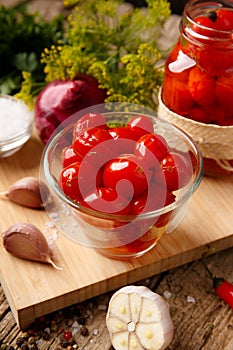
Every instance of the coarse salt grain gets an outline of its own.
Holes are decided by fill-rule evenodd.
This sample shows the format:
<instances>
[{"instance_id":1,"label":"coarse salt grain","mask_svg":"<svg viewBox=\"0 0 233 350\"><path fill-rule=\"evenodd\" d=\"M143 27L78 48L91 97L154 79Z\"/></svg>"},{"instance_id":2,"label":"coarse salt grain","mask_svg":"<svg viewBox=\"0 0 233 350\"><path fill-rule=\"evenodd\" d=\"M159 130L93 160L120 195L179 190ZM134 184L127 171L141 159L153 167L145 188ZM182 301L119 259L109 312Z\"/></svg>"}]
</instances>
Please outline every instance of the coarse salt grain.
<instances>
[{"instance_id":1,"label":"coarse salt grain","mask_svg":"<svg viewBox=\"0 0 233 350\"><path fill-rule=\"evenodd\" d=\"M23 132L31 124L32 118L32 112L29 110L24 102L11 97L1 96L0 99L0 141L4 141L14 137L21 132Z\"/></svg>"},{"instance_id":2,"label":"coarse salt grain","mask_svg":"<svg viewBox=\"0 0 233 350\"><path fill-rule=\"evenodd\" d=\"M164 293L163 294L166 299L170 299L172 296L172 294L168 291L164 291Z\"/></svg>"},{"instance_id":3,"label":"coarse salt grain","mask_svg":"<svg viewBox=\"0 0 233 350\"><path fill-rule=\"evenodd\" d=\"M187 302L190 303L195 303L196 302L195 298L191 296L187 296Z\"/></svg>"}]
</instances>

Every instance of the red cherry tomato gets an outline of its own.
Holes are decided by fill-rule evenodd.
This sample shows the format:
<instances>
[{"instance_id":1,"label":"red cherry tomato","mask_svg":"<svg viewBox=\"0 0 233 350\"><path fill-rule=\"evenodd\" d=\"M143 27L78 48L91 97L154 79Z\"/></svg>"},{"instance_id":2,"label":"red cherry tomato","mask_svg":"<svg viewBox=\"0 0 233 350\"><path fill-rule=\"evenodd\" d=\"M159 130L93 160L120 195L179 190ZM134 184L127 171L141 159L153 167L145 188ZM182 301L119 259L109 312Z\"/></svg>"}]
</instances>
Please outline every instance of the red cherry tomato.
<instances>
[{"instance_id":1,"label":"red cherry tomato","mask_svg":"<svg viewBox=\"0 0 233 350\"><path fill-rule=\"evenodd\" d=\"M167 186L170 191L175 191L181 188L187 184L191 177L191 168L192 170L191 163L191 159L189 164L188 159L189 158L183 156L179 153L171 152L162 160L161 165L162 170L166 181Z\"/></svg>"},{"instance_id":2,"label":"red cherry tomato","mask_svg":"<svg viewBox=\"0 0 233 350\"><path fill-rule=\"evenodd\" d=\"M115 148L116 146L119 151L119 155L125 153L133 153L137 139L138 139L132 129L124 127L118 127L114 128L110 128L109 131L110 135L112 136L114 140L118 140L117 141L115 144Z\"/></svg>"},{"instance_id":3,"label":"red cherry tomato","mask_svg":"<svg viewBox=\"0 0 233 350\"><path fill-rule=\"evenodd\" d=\"M72 145L63 149L62 156L62 164L63 168L64 168L72 164L81 160L81 157L77 154L75 153Z\"/></svg>"},{"instance_id":4,"label":"red cherry tomato","mask_svg":"<svg viewBox=\"0 0 233 350\"><path fill-rule=\"evenodd\" d=\"M203 108L199 107L194 107L189 111L188 116L189 118L195 121L205 123L211 123L213 121L210 117L210 116Z\"/></svg>"},{"instance_id":5,"label":"red cherry tomato","mask_svg":"<svg viewBox=\"0 0 233 350\"><path fill-rule=\"evenodd\" d=\"M84 129L91 129L94 127L100 127L106 129L108 129L105 117L101 114L91 113L87 113L78 120L75 124L73 130L73 134L74 138L79 135L80 131L81 131Z\"/></svg>"},{"instance_id":6,"label":"red cherry tomato","mask_svg":"<svg viewBox=\"0 0 233 350\"><path fill-rule=\"evenodd\" d=\"M151 164L155 164L155 167L167 154L169 149L166 141L162 135L157 134L153 133L154 134L148 134L144 135L137 141L135 149L135 155L140 156L148 160Z\"/></svg>"},{"instance_id":7,"label":"red cherry tomato","mask_svg":"<svg viewBox=\"0 0 233 350\"><path fill-rule=\"evenodd\" d=\"M219 78L216 85L216 93L218 104L225 110L230 112L231 118L233 115L233 76L226 76L224 77L219 77Z\"/></svg>"},{"instance_id":8,"label":"red cherry tomato","mask_svg":"<svg viewBox=\"0 0 233 350\"><path fill-rule=\"evenodd\" d=\"M188 87L192 97L199 105L204 106L209 106L213 104L214 104L216 95L215 94L216 83L215 79L197 67L194 67L190 72L188 84Z\"/></svg>"},{"instance_id":9,"label":"red cherry tomato","mask_svg":"<svg viewBox=\"0 0 233 350\"><path fill-rule=\"evenodd\" d=\"M102 175L100 170L96 172L95 168L92 164L87 162L83 160L84 161L74 163L63 169L60 175L59 180L59 185L62 190L65 194L67 196L71 199L77 202L81 201L84 195L91 190L94 189L102 183Z\"/></svg>"},{"instance_id":10,"label":"red cherry tomato","mask_svg":"<svg viewBox=\"0 0 233 350\"><path fill-rule=\"evenodd\" d=\"M142 162L140 158L133 154L129 155L122 155L113 159L107 163L104 167L103 172L103 182L105 187L109 187L115 189L119 193L131 199L133 196L137 196L144 192L147 189L152 175L152 171L148 171L148 168L144 170L142 166Z\"/></svg>"},{"instance_id":11,"label":"red cherry tomato","mask_svg":"<svg viewBox=\"0 0 233 350\"><path fill-rule=\"evenodd\" d=\"M193 30L197 33L204 36L209 37L213 36L215 35L213 30L219 29L218 28L216 21L217 23L217 15L215 11L211 11L205 16L200 16L195 18L194 21L198 24L193 26Z\"/></svg>"},{"instance_id":12,"label":"red cherry tomato","mask_svg":"<svg viewBox=\"0 0 233 350\"><path fill-rule=\"evenodd\" d=\"M127 127L131 130L133 131L136 140L140 138L142 136L148 133L152 133L154 132L154 128L152 120L150 118L143 115L139 115L134 117L128 122Z\"/></svg>"},{"instance_id":13,"label":"red cherry tomato","mask_svg":"<svg viewBox=\"0 0 233 350\"><path fill-rule=\"evenodd\" d=\"M228 9L223 9L225 8L216 10L217 17L216 24L216 25L219 30L228 31L232 31L233 29L233 11Z\"/></svg>"},{"instance_id":14,"label":"red cherry tomato","mask_svg":"<svg viewBox=\"0 0 233 350\"><path fill-rule=\"evenodd\" d=\"M152 181L149 186L149 190L145 192L141 195L137 197L132 200L130 210L130 214L137 215L143 213L157 210L164 207L169 204L170 204L170 191L168 194L167 186L162 186Z\"/></svg>"},{"instance_id":15,"label":"red cherry tomato","mask_svg":"<svg viewBox=\"0 0 233 350\"><path fill-rule=\"evenodd\" d=\"M73 149L79 156L83 158L88 154L88 161L100 167L107 161L116 155L116 150L114 146L115 143L113 138L108 131L99 127L94 127L91 129L85 129L80 131L78 135L74 138L73 143Z\"/></svg>"},{"instance_id":16,"label":"red cherry tomato","mask_svg":"<svg viewBox=\"0 0 233 350\"><path fill-rule=\"evenodd\" d=\"M173 79L172 77L165 77L163 87L163 100L167 107L179 114L182 115L186 114L189 109L193 107L194 103L194 101L188 88L187 83L186 81Z\"/></svg>"},{"instance_id":17,"label":"red cherry tomato","mask_svg":"<svg viewBox=\"0 0 233 350\"><path fill-rule=\"evenodd\" d=\"M129 212L129 201L123 196L118 193L112 188L103 187L99 187L94 191L89 193L84 199L81 204L93 210L105 213L112 214L123 215L127 215Z\"/></svg>"}]
</instances>

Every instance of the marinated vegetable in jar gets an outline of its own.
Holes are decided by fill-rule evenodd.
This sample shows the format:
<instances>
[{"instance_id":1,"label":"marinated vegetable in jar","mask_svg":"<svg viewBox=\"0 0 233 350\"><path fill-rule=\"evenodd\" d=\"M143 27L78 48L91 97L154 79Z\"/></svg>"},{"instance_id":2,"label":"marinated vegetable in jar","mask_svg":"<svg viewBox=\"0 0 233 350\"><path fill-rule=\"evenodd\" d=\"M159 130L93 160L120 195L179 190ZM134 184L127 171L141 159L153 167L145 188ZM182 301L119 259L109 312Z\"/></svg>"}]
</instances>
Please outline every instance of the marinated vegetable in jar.
<instances>
[{"instance_id":1,"label":"marinated vegetable in jar","mask_svg":"<svg viewBox=\"0 0 233 350\"><path fill-rule=\"evenodd\" d=\"M199 143L208 142L209 151L205 149L203 154L204 158L204 170L206 175L220 175L233 174L233 151L232 147L233 141L233 5L232 1L210 1L190 0L186 6L180 24L180 36L177 42L166 61L164 80L161 95L161 103L165 105L168 110L183 118L190 120L195 123L190 128L207 126L205 133L222 133L222 141L216 134L213 141L209 141L207 136L203 137L201 133L196 132ZM223 146L224 150L219 151Z\"/></svg>"}]
</instances>

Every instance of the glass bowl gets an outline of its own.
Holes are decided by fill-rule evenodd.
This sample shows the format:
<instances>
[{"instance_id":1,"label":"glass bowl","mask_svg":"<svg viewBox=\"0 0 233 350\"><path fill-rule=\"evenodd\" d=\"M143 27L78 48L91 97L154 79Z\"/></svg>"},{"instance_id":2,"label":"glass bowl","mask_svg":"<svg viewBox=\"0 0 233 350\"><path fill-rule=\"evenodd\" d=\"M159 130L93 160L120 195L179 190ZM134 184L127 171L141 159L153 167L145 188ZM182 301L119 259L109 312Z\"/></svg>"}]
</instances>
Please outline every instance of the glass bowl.
<instances>
[{"instance_id":1,"label":"glass bowl","mask_svg":"<svg viewBox=\"0 0 233 350\"><path fill-rule=\"evenodd\" d=\"M28 140L31 136L33 128L33 121L34 119L33 114L22 100L20 100L12 96L6 95L0 95L0 158L8 157L12 155L18 151Z\"/></svg>"},{"instance_id":2,"label":"glass bowl","mask_svg":"<svg viewBox=\"0 0 233 350\"><path fill-rule=\"evenodd\" d=\"M158 117L154 111L139 106L119 103L108 105L104 104L91 107L77 113L66 120L55 132L46 146L41 160L40 173L41 181L47 183L51 193L51 198L45 205L47 213L54 225L69 238L76 242L87 247L93 248L100 253L108 257L117 259L137 257L142 255L152 249L166 232L172 232L182 220L188 207L191 198L201 182L203 171L203 165L201 153L192 140L181 130ZM140 115L145 116L153 122L153 133L162 135L171 149L185 156L190 175L189 180L183 187L175 191L175 201L168 205L161 205L157 210L144 210L138 214L119 214L102 212L91 207L86 207L82 203L70 199L61 189L59 180L62 169L62 155L65 148L72 144L75 122L88 113L100 113L106 118L108 127L125 126L131 118ZM103 157L95 173L88 174L88 181L95 183L97 171L103 167L111 159ZM156 195L152 189L148 189L148 204ZM116 148L116 140L112 140L111 147Z\"/></svg>"}]
</instances>

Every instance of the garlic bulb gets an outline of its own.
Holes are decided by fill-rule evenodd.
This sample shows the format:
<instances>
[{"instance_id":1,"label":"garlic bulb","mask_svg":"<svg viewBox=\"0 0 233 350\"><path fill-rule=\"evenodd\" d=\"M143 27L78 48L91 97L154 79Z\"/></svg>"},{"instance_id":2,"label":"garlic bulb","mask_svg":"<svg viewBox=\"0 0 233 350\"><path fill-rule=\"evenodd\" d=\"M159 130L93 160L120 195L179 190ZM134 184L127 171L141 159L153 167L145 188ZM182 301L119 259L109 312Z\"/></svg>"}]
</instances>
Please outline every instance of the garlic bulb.
<instances>
[{"instance_id":1,"label":"garlic bulb","mask_svg":"<svg viewBox=\"0 0 233 350\"><path fill-rule=\"evenodd\" d=\"M172 339L174 330L173 323L170 316L168 304L166 302L160 295L153 292L145 286L126 286L117 291L110 299L106 320L107 327L109 332L112 344L115 350L162 350L169 346Z\"/></svg>"},{"instance_id":2,"label":"garlic bulb","mask_svg":"<svg viewBox=\"0 0 233 350\"><path fill-rule=\"evenodd\" d=\"M21 222L23 223L17 223L9 227L2 235L3 240L3 244L6 250L10 253L15 256L23 259L35 261L52 264L56 269L61 269L55 265L51 258L50 254L50 250L46 239L42 232L33 224L27 223Z\"/></svg>"}]
</instances>

